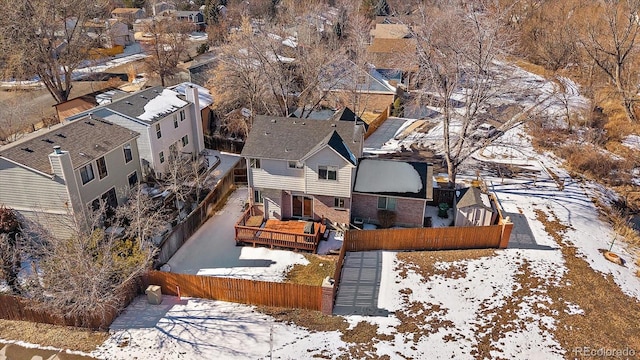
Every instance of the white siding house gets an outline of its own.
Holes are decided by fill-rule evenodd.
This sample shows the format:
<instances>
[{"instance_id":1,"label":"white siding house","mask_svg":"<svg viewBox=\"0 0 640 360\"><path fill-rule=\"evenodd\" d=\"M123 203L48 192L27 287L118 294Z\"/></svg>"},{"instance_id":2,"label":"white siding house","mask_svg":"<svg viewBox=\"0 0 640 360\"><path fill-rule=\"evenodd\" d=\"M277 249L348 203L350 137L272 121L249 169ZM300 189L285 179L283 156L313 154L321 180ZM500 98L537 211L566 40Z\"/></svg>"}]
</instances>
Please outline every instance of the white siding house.
<instances>
[{"instance_id":1,"label":"white siding house","mask_svg":"<svg viewBox=\"0 0 640 360\"><path fill-rule=\"evenodd\" d=\"M0 148L0 204L14 209L26 219L38 223L58 238L68 237L71 233L73 220L84 221L91 208L103 202L114 207L122 203L130 186L135 185L141 176L141 169L139 160L137 143L138 133L101 119L86 117L65 125L52 127L49 131Z\"/></svg>"},{"instance_id":2,"label":"white siding house","mask_svg":"<svg viewBox=\"0 0 640 360\"><path fill-rule=\"evenodd\" d=\"M160 87L153 87L148 89L135 93L108 104L89 110L65 120L74 121L79 117L86 116L90 114L114 123L141 134L139 143L140 159L144 175L154 174L160 178L165 171L166 165L171 153L175 151L179 154L196 156L204 150L204 139L198 93L196 88L187 88L185 97L174 91Z\"/></svg>"},{"instance_id":3,"label":"white siding house","mask_svg":"<svg viewBox=\"0 0 640 360\"><path fill-rule=\"evenodd\" d=\"M263 206L265 218L286 219L291 218L319 220L324 218L336 223L349 223L350 200L357 160L361 156L364 131L362 125L352 122L325 120L306 120L287 118L256 117L242 153L247 160L248 176L251 204Z\"/></svg>"}]
</instances>

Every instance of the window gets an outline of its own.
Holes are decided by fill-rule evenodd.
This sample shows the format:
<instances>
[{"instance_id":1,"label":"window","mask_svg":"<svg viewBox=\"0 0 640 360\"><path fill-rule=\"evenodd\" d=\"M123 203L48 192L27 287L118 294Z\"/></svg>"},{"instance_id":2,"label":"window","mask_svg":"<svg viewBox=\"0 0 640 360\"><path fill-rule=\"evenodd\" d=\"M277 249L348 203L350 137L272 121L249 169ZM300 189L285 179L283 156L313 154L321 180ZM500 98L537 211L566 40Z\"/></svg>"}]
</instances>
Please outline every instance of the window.
<instances>
[{"instance_id":1,"label":"window","mask_svg":"<svg viewBox=\"0 0 640 360\"><path fill-rule=\"evenodd\" d=\"M179 114L180 114L180 121L186 120L185 119L185 114L184 110L181 110Z\"/></svg>"},{"instance_id":2,"label":"window","mask_svg":"<svg viewBox=\"0 0 640 360\"><path fill-rule=\"evenodd\" d=\"M131 146L130 144L126 144L123 148L124 152L125 162L127 163L133 160Z\"/></svg>"},{"instance_id":3,"label":"window","mask_svg":"<svg viewBox=\"0 0 640 360\"><path fill-rule=\"evenodd\" d=\"M138 181L137 172L134 172L128 176L128 181L130 188L132 188L137 185Z\"/></svg>"},{"instance_id":4,"label":"window","mask_svg":"<svg viewBox=\"0 0 640 360\"><path fill-rule=\"evenodd\" d=\"M91 210L95 212L96 211L100 208L100 200L98 197L91 202Z\"/></svg>"},{"instance_id":5,"label":"window","mask_svg":"<svg viewBox=\"0 0 640 360\"><path fill-rule=\"evenodd\" d=\"M101 157L96 160L99 176L99 178L102 179L108 175L107 170L105 159L104 157Z\"/></svg>"},{"instance_id":6,"label":"window","mask_svg":"<svg viewBox=\"0 0 640 360\"><path fill-rule=\"evenodd\" d=\"M292 169L301 169L303 168L303 164L299 162L295 161L288 161L288 167Z\"/></svg>"},{"instance_id":7,"label":"window","mask_svg":"<svg viewBox=\"0 0 640 360\"><path fill-rule=\"evenodd\" d=\"M161 128L159 123L156 123L156 126L155 126L157 138L160 139L162 137Z\"/></svg>"},{"instance_id":8,"label":"window","mask_svg":"<svg viewBox=\"0 0 640 360\"><path fill-rule=\"evenodd\" d=\"M164 163L165 159L164 154L162 151L159 154L159 159L161 164Z\"/></svg>"},{"instance_id":9,"label":"window","mask_svg":"<svg viewBox=\"0 0 640 360\"><path fill-rule=\"evenodd\" d=\"M104 193L101 197L101 198L109 208L114 208L118 206L115 188L111 188L110 190Z\"/></svg>"},{"instance_id":10,"label":"window","mask_svg":"<svg viewBox=\"0 0 640 360\"><path fill-rule=\"evenodd\" d=\"M89 182L94 179L94 175L91 163L84 166L85 167L80 168L80 173L83 185Z\"/></svg>"},{"instance_id":11,"label":"window","mask_svg":"<svg viewBox=\"0 0 640 360\"><path fill-rule=\"evenodd\" d=\"M254 189L254 203L258 203L260 204L264 203L264 200L261 191L256 189L255 191Z\"/></svg>"},{"instance_id":12,"label":"window","mask_svg":"<svg viewBox=\"0 0 640 360\"><path fill-rule=\"evenodd\" d=\"M337 180L337 167L333 166L319 166L318 169L318 177L319 179L328 180Z\"/></svg>"},{"instance_id":13,"label":"window","mask_svg":"<svg viewBox=\"0 0 640 360\"><path fill-rule=\"evenodd\" d=\"M395 210L396 208L396 200L395 198L387 197L378 197L378 209Z\"/></svg>"},{"instance_id":14,"label":"window","mask_svg":"<svg viewBox=\"0 0 640 360\"><path fill-rule=\"evenodd\" d=\"M169 156L175 156L177 153L177 140L176 142L170 145L169 148L169 152L170 152Z\"/></svg>"},{"instance_id":15,"label":"window","mask_svg":"<svg viewBox=\"0 0 640 360\"><path fill-rule=\"evenodd\" d=\"M251 168L260 169L261 167L261 163L260 159L259 159L254 158L250 159L250 166Z\"/></svg>"},{"instance_id":16,"label":"window","mask_svg":"<svg viewBox=\"0 0 640 360\"><path fill-rule=\"evenodd\" d=\"M177 115L174 114L173 117L174 128L178 128L179 125Z\"/></svg>"},{"instance_id":17,"label":"window","mask_svg":"<svg viewBox=\"0 0 640 360\"><path fill-rule=\"evenodd\" d=\"M188 135L186 135L182 137L182 145L183 147L187 146L189 142L188 137Z\"/></svg>"},{"instance_id":18,"label":"window","mask_svg":"<svg viewBox=\"0 0 640 360\"><path fill-rule=\"evenodd\" d=\"M345 208L345 200L344 198L340 198L336 197L335 199L334 197L334 207L337 208Z\"/></svg>"}]
</instances>

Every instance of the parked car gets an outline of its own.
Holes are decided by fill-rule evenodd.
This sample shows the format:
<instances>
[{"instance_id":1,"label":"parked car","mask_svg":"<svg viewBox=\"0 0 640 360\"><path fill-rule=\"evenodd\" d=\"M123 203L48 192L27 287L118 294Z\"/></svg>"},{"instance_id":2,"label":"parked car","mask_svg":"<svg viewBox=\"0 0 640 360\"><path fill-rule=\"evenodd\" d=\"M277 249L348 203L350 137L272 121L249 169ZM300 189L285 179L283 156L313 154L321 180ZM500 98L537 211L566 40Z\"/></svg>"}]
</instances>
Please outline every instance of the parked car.
<instances>
[{"instance_id":1,"label":"parked car","mask_svg":"<svg viewBox=\"0 0 640 360\"><path fill-rule=\"evenodd\" d=\"M498 132L498 130L492 125L487 123L483 123L477 127L473 135L476 138L489 138L495 136Z\"/></svg>"}]
</instances>

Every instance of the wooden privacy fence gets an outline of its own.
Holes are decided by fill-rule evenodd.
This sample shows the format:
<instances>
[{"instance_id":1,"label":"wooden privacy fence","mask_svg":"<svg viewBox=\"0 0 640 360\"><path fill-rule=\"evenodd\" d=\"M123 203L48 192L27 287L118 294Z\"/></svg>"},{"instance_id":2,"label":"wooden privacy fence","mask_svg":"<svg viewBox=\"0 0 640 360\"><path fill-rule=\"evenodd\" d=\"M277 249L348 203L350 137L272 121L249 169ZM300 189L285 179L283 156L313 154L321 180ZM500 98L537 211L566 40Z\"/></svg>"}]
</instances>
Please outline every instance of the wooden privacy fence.
<instances>
[{"instance_id":1,"label":"wooden privacy fence","mask_svg":"<svg viewBox=\"0 0 640 360\"><path fill-rule=\"evenodd\" d=\"M96 330L102 330L107 329L123 309L131 303L135 297L142 292L142 289L146 287L146 283L143 278L138 278L131 281L127 286L123 287L122 294L118 302L92 310L80 315L65 315L43 306L30 299L11 295L0 295L0 319L25 321L58 325L80 327Z\"/></svg>"},{"instance_id":2,"label":"wooden privacy fence","mask_svg":"<svg viewBox=\"0 0 640 360\"><path fill-rule=\"evenodd\" d=\"M205 198L196 209L189 214L183 221L176 225L166 237L162 241L159 246L160 248L157 259L157 264L164 264L173 256L189 237L191 237L200 227L213 213L213 209L222 201L231 190L234 183L234 171L232 169L220 180L216 186ZM240 165L240 161L234 168L234 169Z\"/></svg>"},{"instance_id":3,"label":"wooden privacy fence","mask_svg":"<svg viewBox=\"0 0 640 360\"><path fill-rule=\"evenodd\" d=\"M376 131L389 116L391 107L391 105L390 105L375 119L370 123L366 132L364 136L365 140L367 138Z\"/></svg>"},{"instance_id":4,"label":"wooden privacy fence","mask_svg":"<svg viewBox=\"0 0 640 360\"><path fill-rule=\"evenodd\" d=\"M243 279L217 277L170 273L151 270L148 274L148 283L161 286L163 294L177 295L177 287L179 286L181 296L195 297L247 304L315 310L322 310L322 286L316 286L259 281Z\"/></svg>"},{"instance_id":5,"label":"wooden privacy fence","mask_svg":"<svg viewBox=\"0 0 640 360\"><path fill-rule=\"evenodd\" d=\"M504 236L510 236L510 226L507 235L505 230L508 224L476 227L417 228L397 229L359 230L349 230L345 232L345 240L343 245L347 251L400 250L444 250L490 248L498 248L502 246Z\"/></svg>"}]
</instances>

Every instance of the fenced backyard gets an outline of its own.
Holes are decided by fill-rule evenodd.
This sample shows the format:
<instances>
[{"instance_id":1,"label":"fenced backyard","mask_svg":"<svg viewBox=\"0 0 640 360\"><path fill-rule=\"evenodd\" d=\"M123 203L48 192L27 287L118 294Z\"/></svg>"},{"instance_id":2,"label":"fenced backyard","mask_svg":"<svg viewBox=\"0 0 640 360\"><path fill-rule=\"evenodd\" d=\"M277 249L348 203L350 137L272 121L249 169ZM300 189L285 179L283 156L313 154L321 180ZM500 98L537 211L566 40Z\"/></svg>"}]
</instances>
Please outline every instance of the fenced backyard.
<instances>
[{"instance_id":1,"label":"fenced backyard","mask_svg":"<svg viewBox=\"0 0 640 360\"><path fill-rule=\"evenodd\" d=\"M193 235L208 218L212 216L215 210L219 205L233 189L235 177L235 170L243 167L241 160L228 172L220 180L216 186L205 198L194 211L193 211L181 222L174 226L169 234L167 234L159 245L159 251L156 262L158 264L164 264L173 256L189 237Z\"/></svg>"},{"instance_id":2,"label":"fenced backyard","mask_svg":"<svg viewBox=\"0 0 640 360\"><path fill-rule=\"evenodd\" d=\"M159 285L162 289L162 293L176 296L179 287L181 296L193 297L256 305L314 310L321 310L322 304L322 287L318 286L303 285L288 283L258 281L243 279L181 274L155 271L150 271L147 277L150 284Z\"/></svg>"}]
</instances>

